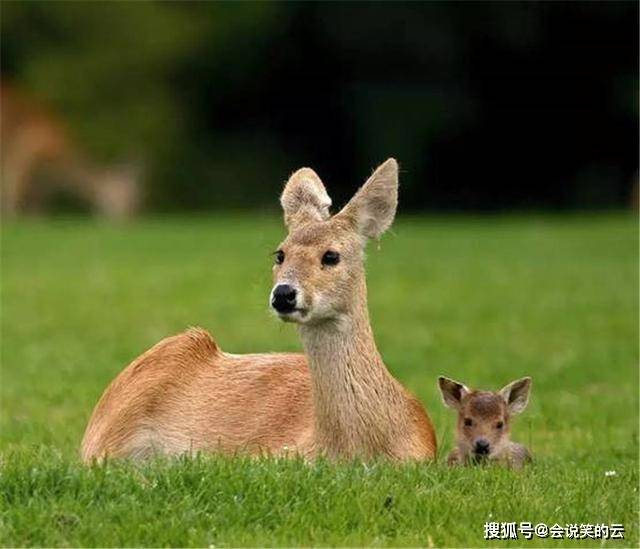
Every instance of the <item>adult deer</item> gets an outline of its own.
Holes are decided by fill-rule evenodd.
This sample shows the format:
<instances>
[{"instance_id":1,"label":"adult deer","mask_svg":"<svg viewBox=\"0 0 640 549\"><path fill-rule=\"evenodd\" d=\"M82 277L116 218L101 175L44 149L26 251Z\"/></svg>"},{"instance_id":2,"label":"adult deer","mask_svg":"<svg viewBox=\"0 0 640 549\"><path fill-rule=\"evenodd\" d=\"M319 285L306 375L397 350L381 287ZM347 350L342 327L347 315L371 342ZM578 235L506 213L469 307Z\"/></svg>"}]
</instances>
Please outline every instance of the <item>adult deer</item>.
<instances>
[{"instance_id":1,"label":"adult deer","mask_svg":"<svg viewBox=\"0 0 640 549\"><path fill-rule=\"evenodd\" d=\"M339 214L329 216L330 200L320 179L311 169L303 168L291 175L280 198L289 234L276 253L271 305L282 320L297 323L306 355L294 354L231 355L221 351L209 334L196 328L162 341L133 362L108 387L94 411L82 444L82 456L85 461L105 456L145 457L157 452L175 454L197 450L314 456L325 455L331 458L367 458L382 456L398 460L433 458L437 447L433 427L422 405L388 372L376 347L369 322L363 257L366 240L379 237L392 224L397 206L398 168L394 158L382 164Z\"/></svg>"}]
</instances>

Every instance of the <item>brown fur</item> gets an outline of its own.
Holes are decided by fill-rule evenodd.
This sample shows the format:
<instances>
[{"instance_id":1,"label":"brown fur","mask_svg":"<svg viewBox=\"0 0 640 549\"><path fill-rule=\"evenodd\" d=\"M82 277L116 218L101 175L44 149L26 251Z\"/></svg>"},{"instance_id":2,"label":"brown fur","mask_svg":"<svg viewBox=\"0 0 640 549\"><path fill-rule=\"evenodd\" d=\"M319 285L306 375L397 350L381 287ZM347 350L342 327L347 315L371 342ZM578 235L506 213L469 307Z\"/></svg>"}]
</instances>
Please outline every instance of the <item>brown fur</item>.
<instances>
[{"instance_id":1,"label":"brown fur","mask_svg":"<svg viewBox=\"0 0 640 549\"><path fill-rule=\"evenodd\" d=\"M309 372L304 357L298 354L229 355L220 350L206 331L199 329L190 329L182 334L164 339L131 363L109 386L95 408L82 444L82 456L84 460L108 455L114 457L145 457L155 452L173 454L205 450L285 453L287 447L308 456L313 451L310 427L312 416Z\"/></svg>"},{"instance_id":2,"label":"brown fur","mask_svg":"<svg viewBox=\"0 0 640 549\"><path fill-rule=\"evenodd\" d=\"M439 377L439 384L444 403L458 412L456 435L456 446L448 456L448 464L453 465L475 463L486 459L518 468L531 459L530 453L525 447L510 440L510 421L512 416L520 412L526 407L531 383L531 378L524 378L513 382L497 392L471 390L462 384L444 377ZM481 440L489 444L490 451L487 455L479 456L474 452L475 444Z\"/></svg>"},{"instance_id":3,"label":"brown fur","mask_svg":"<svg viewBox=\"0 0 640 549\"><path fill-rule=\"evenodd\" d=\"M281 199L290 233L280 248L286 259L274 268L274 282L297 285L301 309L282 319L297 322L306 356L294 354L229 355L221 351L206 332L196 329L162 341L127 367L104 393L92 416L81 448L84 461L107 455L143 457L155 452L174 454L198 450L316 456L321 454L336 458L384 456L395 460L433 458L437 449L433 427L422 405L389 374L376 347L368 318L363 257L365 238L378 236L392 223L397 197L397 165L392 159L380 167L342 212L329 219L328 208L330 201L319 178L309 169L298 170L289 180ZM327 249L340 252L340 264L327 267L320 262Z\"/></svg>"}]
</instances>

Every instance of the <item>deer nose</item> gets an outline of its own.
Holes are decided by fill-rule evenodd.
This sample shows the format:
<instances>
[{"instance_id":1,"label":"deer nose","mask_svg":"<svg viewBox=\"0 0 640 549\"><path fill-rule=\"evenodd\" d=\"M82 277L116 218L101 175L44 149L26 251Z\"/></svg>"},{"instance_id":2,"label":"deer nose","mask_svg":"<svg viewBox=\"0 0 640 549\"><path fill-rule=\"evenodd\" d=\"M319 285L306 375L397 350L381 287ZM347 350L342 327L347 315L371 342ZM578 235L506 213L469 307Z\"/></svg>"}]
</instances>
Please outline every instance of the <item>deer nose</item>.
<instances>
[{"instance_id":1,"label":"deer nose","mask_svg":"<svg viewBox=\"0 0 640 549\"><path fill-rule=\"evenodd\" d=\"M289 313L295 310L296 302L296 289L287 284L279 284L273 289L271 304L276 311L280 313Z\"/></svg>"},{"instance_id":2,"label":"deer nose","mask_svg":"<svg viewBox=\"0 0 640 549\"><path fill-rule=\"evenodd\" d=\"M483 439L480 439L475 442L474 452L479 455L487 455L489 452L490 448L490 444L487 440Z\"/></svg>"}]
</instances>

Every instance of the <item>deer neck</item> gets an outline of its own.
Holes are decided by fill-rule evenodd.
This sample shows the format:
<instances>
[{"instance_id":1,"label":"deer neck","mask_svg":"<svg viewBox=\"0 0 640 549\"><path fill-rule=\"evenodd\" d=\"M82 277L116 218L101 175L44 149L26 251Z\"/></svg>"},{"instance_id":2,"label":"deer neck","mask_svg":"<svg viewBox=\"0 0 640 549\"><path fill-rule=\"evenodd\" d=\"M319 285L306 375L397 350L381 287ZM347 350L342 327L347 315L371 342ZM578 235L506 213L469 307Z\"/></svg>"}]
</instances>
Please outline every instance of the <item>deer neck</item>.
<instances>
[{"instance_id":1,"label":"deer neck","mask_svg":"<svg viewBox=\"0 0 640 549\"><path fill-rule=\"evenodd\" d=\"M331 456L364 456L392 452L391 445L406 432L408 423L405 397L401 387L388 371L377 349L369 320L366 299L366 288L363 281L356 306L351 314L337 322L330 322L312 326L300 326L300 333L311 371L313 396L315 408L315 424L316 438L321 450Z\"/></svg>"}]
</instances>

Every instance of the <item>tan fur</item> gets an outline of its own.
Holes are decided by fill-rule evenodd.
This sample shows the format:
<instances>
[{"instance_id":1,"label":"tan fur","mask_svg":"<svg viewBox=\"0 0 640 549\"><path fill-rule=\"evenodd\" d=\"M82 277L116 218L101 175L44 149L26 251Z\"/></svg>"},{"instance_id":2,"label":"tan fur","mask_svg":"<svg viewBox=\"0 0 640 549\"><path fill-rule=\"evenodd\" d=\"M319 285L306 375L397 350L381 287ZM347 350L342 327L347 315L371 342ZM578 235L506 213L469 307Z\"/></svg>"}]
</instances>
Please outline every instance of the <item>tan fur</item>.
<instances>
[{"instance_id":1,"label":"tan fur","mask_svg":"<svg viewBox=\"0 0 640 549\"><path fill-rule=\"evenodd\" d=\"M512 416L519 413L526 407L531 383L531 378L523 378L513 382L497 392L471 390L461 383L444 377L439 377L439 385L445 405L458 411L456 434L456 446L448 456L448 464L455 465L476 463L486 460L499 462L518 469L532 458L526 447L510 441L510 421ZM479 456L473 451L478 440L486 441L491 449L487 455Z\"/></svg>"},{"instance_id":2,"label":"tan fur","mask_svg":"<svg viewBox=\"0 0 640 549\"><path fill-rule=\"evenodd\" d=\"M280 202L285 213L285 224L289 227L302 224L311 221L321 221L329 218L329 209L332 203L318 175L311 168L301 168L291 176L281 196Z\"/></svg>"},{"instance_id":3,"label":"tan fur","mask_svg":"<svg viewBox=\"0 0 640 549\"><path fill-rule=\"evenodd\" d=\"M156 452L175 454L198 450L314 456L325 455L334 458L367 458L382 456L397 460L434 458L436 443L433 427L422 405L388 372L375 345L368 317L363 256L365 238L379 235L392 223L397 197L397 164L392 160L382 165L341 213L329 219L326 191L319 178L309 169L298 170L290 179L281 198L290 235L279 247L284 256L282 264L274 266L274 281L297 286L302 311L283 316L284 320L297 322L306 356L294 354L229 355L221 351L206 332L196 329L160 342L125 369L108 388L98 404L89 423L82 446L82 456L85 461L106 455L144 457ZM341 262L333 266L322 265L321 258L328 249L340 252ZM381 198L386 187L387 203Z\"/></svg>"},{"instance_id":4,"label":"tan fur","mask_svg":"<svg viewBox=\"0 0 640 549\"><path fill-rule=\"evenodd\" d=\"M57 191L65 191L89 205L96 213L112 218L129 217L139 208L140 192L136 171L130 167L98 167L91 164L81 153L61 121L42 104L13 87L3 84L0 89L1 123L1 191L3 215L15 216L24 213L42 213L48 208L51 195Z\"/></svg>"},{"instance_id":5,"label":"tan fur","mask_svg":"<svg viewBox=\"0 0 640 549\"><path fill-rule=\"evenodd\" d=\"M82 444L82 456L84 460L107 455L115 457L144 457L155 452L173 454L202 450L285 452L287 447L305 454L311 453L311 434L309 430L312 414L309 376L304 357L298 354L229 355L219 350L208 333L200 329L190 329L185 333L163 340L130 364L110 385L95 408Z\"/></svg>"}]
</instances>

